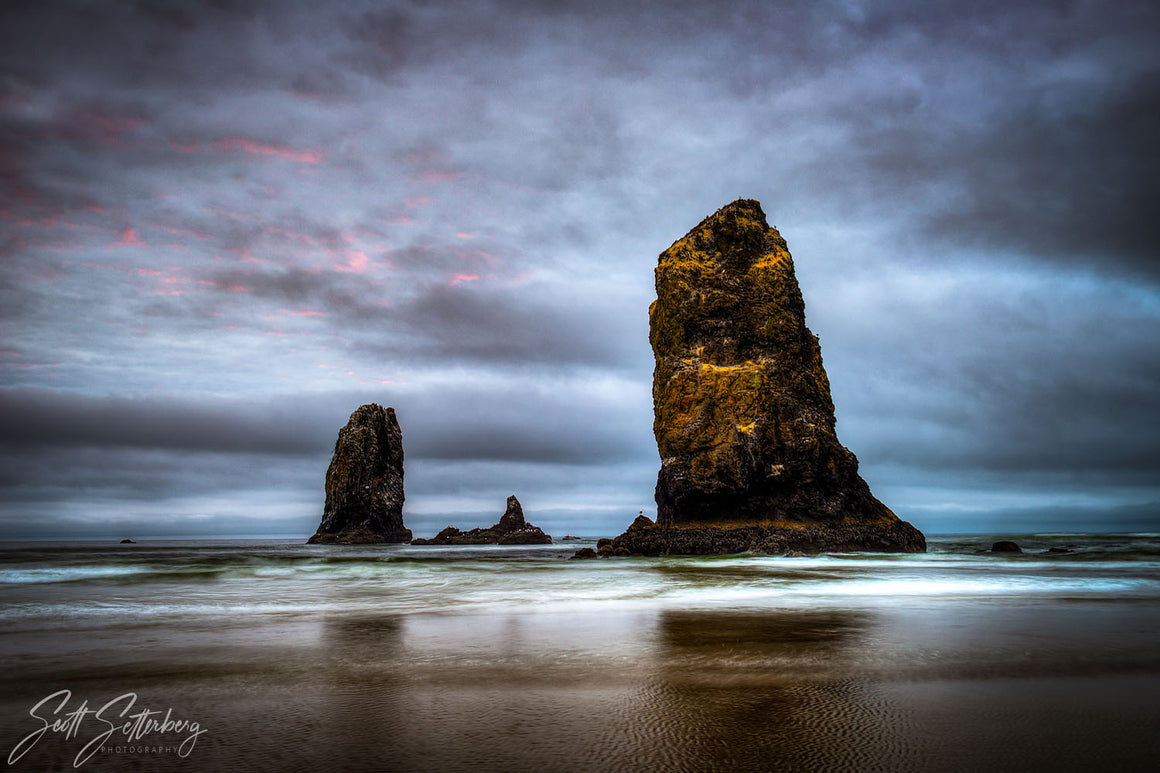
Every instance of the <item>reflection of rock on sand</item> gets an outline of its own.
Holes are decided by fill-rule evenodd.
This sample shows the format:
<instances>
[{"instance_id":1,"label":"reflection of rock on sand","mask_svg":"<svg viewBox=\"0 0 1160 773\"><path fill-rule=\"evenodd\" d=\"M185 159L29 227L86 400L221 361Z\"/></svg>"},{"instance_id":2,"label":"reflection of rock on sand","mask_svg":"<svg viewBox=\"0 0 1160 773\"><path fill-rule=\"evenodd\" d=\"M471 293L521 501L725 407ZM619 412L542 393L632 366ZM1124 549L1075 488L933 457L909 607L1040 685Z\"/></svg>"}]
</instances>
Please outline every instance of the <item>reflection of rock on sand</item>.
<instances>
[{"instance_id":1,"label":"reflection of rock on sand","mask_svg":"<svg viewBox=\"0 0 1160 773\"><path fill-rule=\"evenodd\" d=\"M856 649L863 646L869 622L865 615L853 612L823 611L767 613L663 612L658 620L656 661L649 681L638 691L640 726L629 732L636 742L654 739L650 746L658 768L697 770L854 769L901 742L897 733L885 730L890 708L869 689L850 678L849 665ZM867 744L875 747L874 757L864 755Z\"/></svg>"}]
</instances>

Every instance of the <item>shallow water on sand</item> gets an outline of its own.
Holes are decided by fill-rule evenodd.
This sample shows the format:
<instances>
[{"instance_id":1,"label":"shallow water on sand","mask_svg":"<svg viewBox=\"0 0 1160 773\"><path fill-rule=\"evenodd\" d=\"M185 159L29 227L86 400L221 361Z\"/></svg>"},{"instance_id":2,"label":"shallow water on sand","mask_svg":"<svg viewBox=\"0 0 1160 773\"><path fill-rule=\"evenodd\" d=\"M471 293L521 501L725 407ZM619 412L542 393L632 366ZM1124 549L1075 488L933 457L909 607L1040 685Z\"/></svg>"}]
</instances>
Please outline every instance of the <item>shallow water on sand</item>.
<instances>
[{"instance_id":1,"label":"shallow water on sand","mask_svg":"<svg viewBox=\"0 0 1160 773\"><path fill-rule=\"evenodd\" d=\"M91 711L130 691L141 707L199 723L201 733L183 758L180 733L156 731L131 740L118 730L82 766L94 770L805 770L1151 770L1160 762L1160 701L1160 537L1153 535L1019 535L1025 555L985 554L992 536L932 538L926 555L848 554L805 558L731 557L567 561L580 543L525 547L308 546L289 541L30 544L0 546L0 743L6 756L29 734L87 702ZM98 715L84 715L73 732L46 730L12 770L68 769L123 702ZM34 711L35 703L60 689L72 692Z\"/></svg>"}]
</instances>

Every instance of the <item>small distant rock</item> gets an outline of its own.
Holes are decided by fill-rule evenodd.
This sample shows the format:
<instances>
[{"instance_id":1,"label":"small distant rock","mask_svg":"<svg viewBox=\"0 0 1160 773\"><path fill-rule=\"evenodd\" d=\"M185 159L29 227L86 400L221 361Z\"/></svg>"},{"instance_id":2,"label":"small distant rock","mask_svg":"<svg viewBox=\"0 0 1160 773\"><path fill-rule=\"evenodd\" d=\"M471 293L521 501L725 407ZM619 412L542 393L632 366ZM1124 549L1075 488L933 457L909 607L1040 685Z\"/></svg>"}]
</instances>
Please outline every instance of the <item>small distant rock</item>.
<instances>
[{"instance_id":1,"label":"small distant rock","mask_svg":"<svg viewBox=\"0 0 1160 773\"><path fill-rule=\"evenodd\" d=\"M589 547L579 548L570 558L570 560L574 560L595 559L599 557L596 551Z\"/></svg>"},{"instance_id":2,"label":"small distant rock","mask_svg":"<svg viewBox=\"0 0 1160 773\"><path fill-rule=\"evenodd\" d=\"M430 539L412 539L411 545L443 545L488 544L513 545L528 544L552 544L552 537L537 527L525 521L521 505L516 497L513 495L508 497L506 511L498 523L486 529L477 528L464 532L454 526L449 526Z\"/></svg>"},{"instance_id":3,"label":"small distant rock","mask_svg":"<svg viewBox=\"0 0 1160 773\"><path fill-rule=\"evenodd\" d=\"M993 543L990 553L1021 553L1023 552L1019 545L1013 541L1002 540Z\"/></svg>"},{"instance_id":4,"label":"small distant rock","mask_svg":"<svg viewBox=\"0 0 1160 773\"><path fill-rule=\"evenodd\" d=\"M578 536L571 535L567 535L562 538L563 541L580 541L582 538Z\"/></svg>"},{"instance_id":5,"label":"small distant rock","mask_svg":"<svg viewBox=\"0 0 1160 773\"><path fill-rule=\"evenodd\" d=\"M1071 548L1054 546L1049 548L1045 553L1054 554L1063 554L1075 552Z\"/></svg>"},{"instance_id":6,"label":"small distant rock","mask_svg":"<svg viewBox=\"0 0 1160 773\"><path fill-rule=\"evenodd\" d=\"M611 538L599 538L597 541L597 551L607 546L612 545L613 541Z\"/></svg>"},{"instance_id":7,"label":"small distant rock","mask_svg":"<svg viewBox=\"0 0 1160 773\"><path fill-rule=\"evenodd\" d=\"M126 538L126 539L121 539L120 544L136 544L134 540Z\"/></svg>"}]
</instances>

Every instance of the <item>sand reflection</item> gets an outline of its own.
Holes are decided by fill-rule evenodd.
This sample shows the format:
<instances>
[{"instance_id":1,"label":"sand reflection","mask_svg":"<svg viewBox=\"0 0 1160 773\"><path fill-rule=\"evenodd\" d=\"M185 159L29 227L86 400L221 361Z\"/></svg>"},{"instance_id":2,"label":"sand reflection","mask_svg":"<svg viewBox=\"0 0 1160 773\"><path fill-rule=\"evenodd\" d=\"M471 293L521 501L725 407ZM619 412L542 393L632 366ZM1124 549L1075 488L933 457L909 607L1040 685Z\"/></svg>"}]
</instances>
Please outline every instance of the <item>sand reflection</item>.
<instances>
[{"instance_id":1,"label":"sand reflection","mask_svg":"<svg viewBox=\"0 0 1160 773\"><path fill-rule=\"evenodd\" d=\"M857 767L869 745L880 755L891 734L881 732L885 705L847 676L871 622L861 613L833 611L768 613L666 612L658 617L656 658L649 681L637 692L637 721L626 740L636 745L636 762L670 770L710 770L836 769Z\"/></svg>"}]
</instances>

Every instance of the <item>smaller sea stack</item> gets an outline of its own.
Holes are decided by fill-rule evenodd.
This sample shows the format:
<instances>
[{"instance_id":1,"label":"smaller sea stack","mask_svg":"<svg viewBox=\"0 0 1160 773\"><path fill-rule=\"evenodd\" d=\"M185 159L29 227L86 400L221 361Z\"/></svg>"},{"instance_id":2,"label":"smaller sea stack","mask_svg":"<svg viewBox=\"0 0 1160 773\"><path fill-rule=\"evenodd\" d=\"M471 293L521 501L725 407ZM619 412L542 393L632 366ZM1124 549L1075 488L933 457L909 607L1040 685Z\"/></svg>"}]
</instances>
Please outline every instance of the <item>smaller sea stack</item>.
<instances>
[{"instance_id":1,"label":"smaller sea stack","mask_svg":"<svg viewBox=\"0 0 1160 773\"><path fill-rule=\"evenodd\" d=\"M404 482L402 433L393 408L368 403L359 407L339 433L325 480L326 499L322 520L316 533L307 542L315 544L364 544L409 542L413 533L403 525Z\"/></svg>"},{"instance_id":2,"label":"smaller sea stack","mask_svg":"<svg viewBox=\"0 0 1160 773\"><path fill-rule=\"evenodd\" d=\"M448 526L431 539L412 539L412 545L444 545L489 544L511 545L530 544L552 544L552 538L538 527L526 522L521 505L516 496L508 496L506 510L498 523L486 529L476 528L466 532L452 526Z\"/></svg>"}]
</instances>

